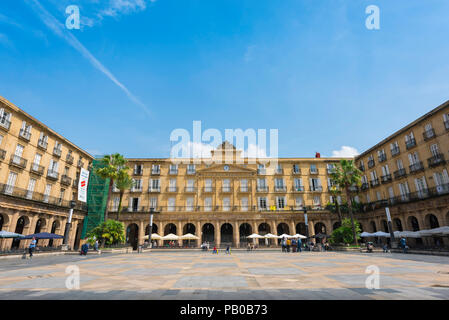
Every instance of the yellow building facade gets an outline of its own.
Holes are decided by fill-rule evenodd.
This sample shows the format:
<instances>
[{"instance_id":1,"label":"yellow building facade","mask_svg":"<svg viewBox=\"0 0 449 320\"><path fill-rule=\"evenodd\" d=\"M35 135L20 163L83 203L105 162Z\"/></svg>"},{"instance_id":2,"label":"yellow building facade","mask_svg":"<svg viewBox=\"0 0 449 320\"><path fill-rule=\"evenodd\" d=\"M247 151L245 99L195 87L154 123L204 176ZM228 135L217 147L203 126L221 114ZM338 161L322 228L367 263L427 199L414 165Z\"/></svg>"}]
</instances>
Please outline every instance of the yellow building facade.
<instances>
[{"instance_id":1,"label":"yellow building facade","mask_svg":"<svg viewBox=\"0 0 449 320\"><path fill-rule=\"evenodd\" d=\"M42 232L51 232L63 235L69 211L69 201L77 199L78 179L81 167L87 169L93 159L91 155L2 97L0 97L0 230L26 234ZM82 222L87 213L86 206L78 203L74 211L69 242L72 248L82 228ZM25 246L25 241L14 241L10 239L0 240L0 250L19 248ZM41 240L38 245L49 245L56 246L61 244L62 240L53 241Z\"/></svg>"},{"instance_id":2,"label":"yellow building facade","mask_svg":"<svg viewBox=\"0 0 449 320\"><path fill-rule=\"evenodd\" d=\"M329 193L330 181L330 172L339 159L329 158L250 159L241 157L240 152L232 145L226 142L212 152L210 159L191 159L186 163L185 159L128 159L135 186L124 194L123 201L124 210L120 215L120 220L126 224L129 241L135 245L143 243L144 235L149 233L150 207L159 212L154 215L153 231L163 235L173 233L180 236L189 232L201 238L196 244L206 241L223 246L229 244L237 247L246 244L248 235L255 233L292 234L305 232L304 207L308 207L308 226L310 235L320 232L330 232L336 216L325 209L327 204L333 201ZM109 204L110 217L115 217L119 204L119 191L115 188Z\"/></svg>"},{"instance_id":3,"label":"yellow building facade","mask_svg":"<svg viewBox=\"0 0 449 320\"><path fill-rule=\"evenodd\" d=\"M363 224L364 230L369 232L380 231L387 231L387 220L384 208L388 207L391 213L394 231L410 230L415 231L449 225L449 110L449 100L398 131L355 158L356 164L363 173L361 191L359 195L360 202L364 204L363 212L359 214L359 219ZM430 238L419 239L413 244L430 246L440 244L444 242L449 245L447 239Z\"/></svg>"}]
</instances>

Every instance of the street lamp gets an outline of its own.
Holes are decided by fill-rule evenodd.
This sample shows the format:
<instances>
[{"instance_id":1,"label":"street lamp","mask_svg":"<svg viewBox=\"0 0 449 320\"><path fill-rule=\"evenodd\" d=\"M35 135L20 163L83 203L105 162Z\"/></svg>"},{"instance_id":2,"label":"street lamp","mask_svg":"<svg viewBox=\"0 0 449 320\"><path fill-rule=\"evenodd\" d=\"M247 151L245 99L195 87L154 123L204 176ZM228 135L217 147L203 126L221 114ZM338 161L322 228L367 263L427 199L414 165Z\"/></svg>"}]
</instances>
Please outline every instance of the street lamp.
<instances>
[{"instance_id":1,"label":"street lamp","mask_svg":"<svg viewBox=\"0 0 449 320\"><path fill-rule=\"evenodd\" d=\"M385 209L387 217L387 223L390 235L390 240L391 248L397 248L397 245L395 239L393 230L392 225L391 217L389 208L387 206Z\"/></svg>"},{"instance_id":2,"label":"street lamp","mask_svg":"<svg viewBox=\"0 0 449 320\"><path fill-rule=\"evenodd\" d=\"M303 210L304 212L305 225L306 231L306 236L308 240L309 237L308 221L307 212L307 208L305 205Z\"/></svg>"},{"instance_id":3,"label":"street lamp","mask_svg":"<svg viewBox=\"0 0 449 320\"><path fill-rule=\"evenodd\" d=\"M151 237L152 233L153 219L153 214L156 213L160 213L156 211L155 211L153 207L151 207L150 210L150 217L149 232L149 236L148 234L149 238L150 248L152 248L152 244Z\"/></svg>"},{"instance_id":4,"label":"street lamp","mask_svg":"<svg viewBox=\"0 0 449 320\"><path fill-rule=\"evenodd\" d=\"M68 244L68 240L71 227L72 216L73 214L73 210L76 205L76 201L72 201L74 200L70 201L70 206L69 217L66 224L65 229L63 244L63 245L67 246Z\"/></svg>"}]
</instances>

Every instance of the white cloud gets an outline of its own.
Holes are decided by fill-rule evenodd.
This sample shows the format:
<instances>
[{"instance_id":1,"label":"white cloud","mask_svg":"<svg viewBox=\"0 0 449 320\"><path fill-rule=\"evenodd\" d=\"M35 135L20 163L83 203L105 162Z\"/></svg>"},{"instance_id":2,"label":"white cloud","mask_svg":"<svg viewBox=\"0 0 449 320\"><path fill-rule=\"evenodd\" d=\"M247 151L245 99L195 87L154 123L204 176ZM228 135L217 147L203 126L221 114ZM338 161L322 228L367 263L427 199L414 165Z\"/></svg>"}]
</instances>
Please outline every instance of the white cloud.
<instances>
[{"instance_id":1,"label":"white cloud","mask_svg":"<svg viewBox=\"0 0 449 320\"><path fill-rule=\"evenodd\" d=\"M129 99L137 105L148 115L150 115L149 109L135 96L100 62L92 55L88 49L84 47L74 35L66 30L65 26L43 7L38 0L29 0L33 9L48 28L55 34L63 39L76 50L97 69L103 73L123 91L127 95Z\"/></svg>"},{"instance_id":2,"label":"white cloud","mask_svg":"<svg viewBox=\"0 0 449 320\"><path fill-rule=\"evenodd\" d=\"M266 150L255 144L249 144L248 149L243 152L244 157L253 158L267 158L267 155Z\"/></svg>"},{"instance_id":3,"label":"white cloud","mask_svg":"<svg viewBox=\"0 0 449 320\"><path fill-rule=\"evenodd\" d=\"M358 150L352 147L348 146L342 146L340 150L336 150L332 151L332 157L340 157L344 158L346 157L348 158L357 156L359 154Z\"/></svg>"}]
</instances>

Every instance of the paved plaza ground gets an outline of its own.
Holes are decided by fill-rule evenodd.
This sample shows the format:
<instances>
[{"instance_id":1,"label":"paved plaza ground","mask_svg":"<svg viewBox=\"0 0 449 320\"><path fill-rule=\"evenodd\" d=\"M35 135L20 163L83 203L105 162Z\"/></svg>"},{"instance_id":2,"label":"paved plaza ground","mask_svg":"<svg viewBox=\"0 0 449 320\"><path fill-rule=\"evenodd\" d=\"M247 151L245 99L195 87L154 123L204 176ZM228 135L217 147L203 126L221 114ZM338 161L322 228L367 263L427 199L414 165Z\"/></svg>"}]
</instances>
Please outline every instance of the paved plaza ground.
<instances>
[{"instance_id":1,"label":"paved plaza ground","mask_svg":"<svg viewBox=\"0 0 449 320\"><path fill-rule=\"evenodd\" d=\"M229 255L222 253L215 255L210 252L190 251L160 251L126 254L108 254L87 256L69 255L35 257L31 260L13 259L0 259L0 299L142 299L245 300L267 300L280 299L284 300L333 299L355 300L376 299L449 299L449 257L403 254L319 252L286 253L262 250L253 252L236 251ZM66 268L73 265L78 266L80 274L80 289L66 289ZM378 266L380 273L380 289L366 289L365 282L370 274L364 273L369 265Z\"/></svg>"}]
</instances>

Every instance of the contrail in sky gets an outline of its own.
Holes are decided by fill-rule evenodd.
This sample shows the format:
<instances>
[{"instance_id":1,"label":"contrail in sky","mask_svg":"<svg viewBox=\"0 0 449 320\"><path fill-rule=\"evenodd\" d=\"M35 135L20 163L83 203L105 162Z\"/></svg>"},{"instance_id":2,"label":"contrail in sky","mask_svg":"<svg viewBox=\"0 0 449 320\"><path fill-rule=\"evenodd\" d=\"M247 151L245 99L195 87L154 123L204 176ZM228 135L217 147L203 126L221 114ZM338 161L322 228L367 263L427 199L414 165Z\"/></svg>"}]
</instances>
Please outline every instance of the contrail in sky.
<instances>
[{"instance_id":1,"label":"contrail in sky","mask_svg":"<svg viewBox=\"0 0 449 320\"><path fill-rule=\"evenodd\" d=\"M57 35L65 40L92 64L92 65L103 73L112 81L125 92L129 99L140 107L147 115L151 115L150 110L135 96L98 60L92 55L88 49L84 47L80 41L71 33L66 30L65 25L60 22L40 4L39 0L27 0L33 9L39 16L46 26L50 29Z\"/></svg>"}]
</instances>

